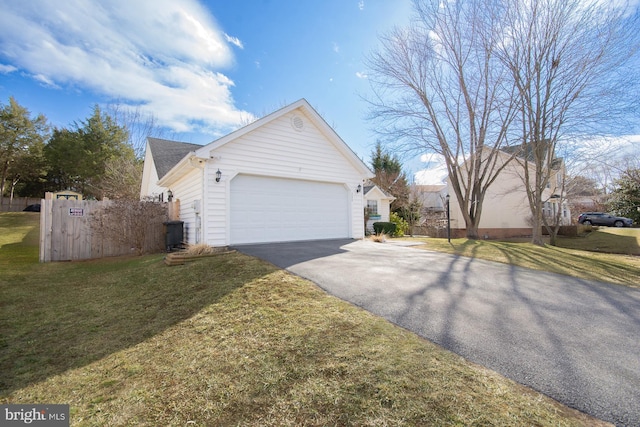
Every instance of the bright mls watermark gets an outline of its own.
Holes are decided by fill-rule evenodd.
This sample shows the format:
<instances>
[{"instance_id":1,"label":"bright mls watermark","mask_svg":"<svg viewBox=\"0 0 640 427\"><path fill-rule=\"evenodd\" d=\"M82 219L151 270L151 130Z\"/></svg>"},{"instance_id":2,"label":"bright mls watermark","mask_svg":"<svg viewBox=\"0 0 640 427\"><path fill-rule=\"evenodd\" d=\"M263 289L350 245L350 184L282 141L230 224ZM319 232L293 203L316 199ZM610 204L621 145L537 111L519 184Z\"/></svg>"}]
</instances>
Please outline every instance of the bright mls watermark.
<instances>
[{"instance_id":1,"label":"bright mls watermark","mask_svg":"<svg viewBox=\"0 0 640 427\"><path fill-rule=\"evenodd\" d=\"M28 425L42 427L69 427L70 423L69 416L69 405L65 404L5 404L0 406L0 426L21 426Z\"/></svg>"}]
</instances>

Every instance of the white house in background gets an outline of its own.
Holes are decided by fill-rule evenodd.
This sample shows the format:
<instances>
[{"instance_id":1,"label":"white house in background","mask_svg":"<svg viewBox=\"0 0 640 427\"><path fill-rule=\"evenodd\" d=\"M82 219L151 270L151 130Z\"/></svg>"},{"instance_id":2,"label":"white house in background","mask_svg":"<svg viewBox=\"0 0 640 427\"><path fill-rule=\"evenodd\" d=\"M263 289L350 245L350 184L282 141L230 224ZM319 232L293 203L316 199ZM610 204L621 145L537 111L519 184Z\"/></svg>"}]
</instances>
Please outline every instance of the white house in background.
<instances>
[{"instance_id":1,"label":"white house in background","mask_svg":"<svg viewBox=\"0 0 640 427\"><path fill-rule=\"evenodd\" d=\"M505 168L487 191L483 204L479 227L479 236L487 238L497 238L523 236L530 236L532 232L530 219L531 215L525 187L522 179L524 167L520 162L513 160ZM553 216L556 212L561 211L561 225L571 225L571 216L568 204L562 194L562 181L564 173L564 164L562 159L554 159L553 173L546 188L543 193L544 205L544 214ZM465 236L465 222L452 186L448 184L447 192L450 196L450 211L452 234L459 237ZM505 163L512 155L508 153L500 152L498 162Z\"/></svg>"},{"instance_id":2,"label":"white house in background","mask_svg":"<svg viewBox=\"0 0 640 427\"><path fill-rule=\"evenodd\" d=\"M366 225L366 230L373 233L373 223L378 222L389 222L390 218L390 205L393 200L395 200L395 197L388 195L377 186L371 183L368 183L363 190L365 202L365 208L368 215L368 219Z\"/></svg>"},{"instance_id":3,"label":"white house in background","mask_svg":"<svg viewBox=\"0 0 640 427\"><path fill-rule=\"evenodd\" d=\"M421 203L423 212L428 213L444 212L445 208L445 203L447 191L447 184L438 184L430 185L416 184L412 186L412 191Z\"/></svg>"},{"instance_id":4,"label":"white house in background","mask_svg":"<svg viewBox=\"0 0 640 427\"><path fill-rule=\"evenodd\" d=\"M364 201L362 187L366 181L374 175L369 169L312 107L306 100L302 99L204 146L149 138L146 152L141 193L141 197L162 195L166 201L169 191L180 203L180 220L184 221L185 240L190 244L205 243L214 246L223 246L239 244L338 238L362 238L364 234Z\"/></svg>"}]
</instances>

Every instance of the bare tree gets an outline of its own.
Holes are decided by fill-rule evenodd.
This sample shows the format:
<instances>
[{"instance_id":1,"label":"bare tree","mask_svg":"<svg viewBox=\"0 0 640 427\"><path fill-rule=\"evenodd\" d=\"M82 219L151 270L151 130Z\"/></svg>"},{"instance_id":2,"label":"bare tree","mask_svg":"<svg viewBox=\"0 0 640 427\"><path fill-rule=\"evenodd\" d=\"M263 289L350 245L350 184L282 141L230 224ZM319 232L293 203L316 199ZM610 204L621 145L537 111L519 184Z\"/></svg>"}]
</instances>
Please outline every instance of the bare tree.
<instances>
[{"instance_id":1,"label":"bare tree","mask_svg":"<svg viewBox=\"0 0 640 427\"><path fill-rule=\"evenodd\" d=\"M132 201L138 200L140 196L140 188L142 179L143 163L140 159L128 156L112 157L106 161L104 167L104 172L96 183L95 188L102 196L111 199L124 199Z\"/></svg>"},{"instance_id":2,"label":"bare tree","mask_svg":"<svg viewBox=\"0 0 640 427\"><path fill-rule=\"evenodd\" d=\"M501 19L502 8L499 1L489 0L449 1L431 0L415 0L414 5L415 15L412 25L404 29L396 29L381 39L382 48L371 55L367 61L375 97L369 100L372 107L372 118L378 121L377 131L391 141L394 148L404 154L434 152L443 156L447 166L449 181L462 212L466 227L467 238L477 238L485 193L508 162L498 153L508 141L508 131L515 114L513 88L509 83L510 74L495 53L501 47L503 26Z\"/></svg>"},{"instance_id":3,"label":"bare tree","mask_svg":"<svg viewBox=\"0 0 640 427\"><path fill-rule=\"evenodd\" d=\"M542 225L549 227L544 214L545 193L558 161L555 154L559 145L580 135L592 135L598 128L613 132L618 129L622 118L637 108L637 73L631 65L638 50L637 28L638 24L637 12L621 6L616 2L603 2L599 0L555 0L517 1L504 1L504 38L498 53L505 65L510 70L518 101L517 125L522 143L522 155L518 157L523 167L523 179L532 215L532 243L542 245Z\"/></svg>"},{"instance_id":4,"label":"bare tree","mask_svg":"<svg viewBox=\"0 0 640 427\"><path fill-rule=\"evenodd\" d=\"M128 142L133 149L138 158L143 158L145 149L147 136L153 136L160 138L168 138L166 129L159 125L158 121L153 114L148 114L142 111L139 106L133 107L117 102L109 105L107 109L107 114L115 120L118 124L126 129L129 137Z\"/></svg>"}]
</instances>

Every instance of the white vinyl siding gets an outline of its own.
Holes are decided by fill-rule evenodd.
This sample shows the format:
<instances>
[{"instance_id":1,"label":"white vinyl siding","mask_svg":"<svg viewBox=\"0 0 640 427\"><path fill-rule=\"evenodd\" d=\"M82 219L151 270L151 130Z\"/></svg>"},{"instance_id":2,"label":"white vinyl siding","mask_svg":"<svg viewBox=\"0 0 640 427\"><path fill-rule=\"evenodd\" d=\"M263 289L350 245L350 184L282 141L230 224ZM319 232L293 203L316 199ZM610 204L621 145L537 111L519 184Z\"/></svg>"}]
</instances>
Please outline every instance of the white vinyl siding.
<instances>
[{"instance_id":1,"label":"white vinyl siding","mask_svg":"<svg viewBox=\"0 0 640 427\"><path fill-rule=\"evenodd\" d=\"M184 237L188 244L195 244L201 242L201 236L197 236L197 223L196 218L199 214L201 222L203 215L201 178L202 169L195 168L179 180L170 186L174 196L174 200L180 200L180 220L184 222ZM198 203L200 203L199 212L197 212Z\"/></svg>"},{"instance_id":2,"label":"white vinyl siding","mask_svg":"<svg viewBox=\"0 0 640 427\"><path fill-rule=\"evenodd\" d=\"M212 159L207 162L205 173L205 192L204 209L207 213L205 229L205 242L214 246L229 245L232 241L231 224L229 200L233 200L233 190L232 185L236 175L248 175L339 184L344 190L349 214L346 218L348 234L339 237L361 238L364 234L363 201L362 192L356 193L357 186L363 183L363 175L357 168L334 144L330 138L317 128L301 109L297 109L273 120L217 148L215 142L197 151L198 157ZM301 132L294 130L291 123L294 116L303 119L304 127ZM215 183L215 173L219 168L222 174L221 182ZM328 238L332 234L320 230L317 238ZM280 237L273 241L291 240L291 237ZM282 202L273 198L271 202L276 205Z\"/></svg>"},{"instance_id":3,"label":"white vinyl siding","mask_svg":"<svg viewBox=\"0 0 640 427\"><path fill-rule=\"evenodd\" d=\"M147 142L143 171L143 175L140 196L141 198L150 197L156 197L167 192L165 188L158 185L157 184L158 179L156 167L148 144Z\"/></svg>"},{"instance_id":4,"label":"white vinyl siding","mask_svg":"<svg viewBox=\"0 0 640 427\"><path fill-rule=\"evenodd\" d=\"M189 243L200 242L219 247L229 245L233 242L284 241L340 237L359 238L364 237L363 191L357 191L372 174L363 163L321 118L305 100L300 100L241 129L195 150L189 157L182 160L160 180L181 201L180 218L185 224L185 231ZM277 182L279 184L265 186L264 191L275 191L271 196L259 202L262 214L251 214L252 197L260 196L235 187L247 176L262 177L261 184ZM285 222L291 224L266 236L257 231L255 223L268 221ZM237 223L232 215L245 215L245 222ZM200 213L195 213L194 201L200 201ZM222 173L219 183L215 180L218 169ZM197 233L198 219L201 219L201 233ZM145 168L153 162L147 161Z\"/></svg>"}]
</instances>

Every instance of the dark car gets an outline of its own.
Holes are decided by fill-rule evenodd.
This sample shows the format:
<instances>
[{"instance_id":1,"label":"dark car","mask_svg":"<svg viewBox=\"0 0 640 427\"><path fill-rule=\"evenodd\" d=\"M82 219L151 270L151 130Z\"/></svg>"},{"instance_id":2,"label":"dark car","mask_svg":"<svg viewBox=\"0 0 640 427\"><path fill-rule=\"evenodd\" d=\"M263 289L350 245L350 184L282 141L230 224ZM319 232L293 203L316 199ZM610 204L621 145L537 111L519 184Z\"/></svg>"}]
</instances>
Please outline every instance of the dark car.
<instances>
[{"instance_id":1,"label":"dark car","mask_svg":"<svg viewBox=\"0 0 640 427\"><path fill-rule=\"evenodd\" d=\"M32 204L28 206L22 210L25 212L40 212L41 210L41 204Z\"/></svg>"},{"instance_id":2,"label":"dark car","mask_svg":"<svg viewBox=\"0 0 640 427\"><path fill-rule=\"evenodd\" d=\"M586 212L579 215L578 219L578 223L585 225L611 226L620 227L629 227L633 224L633 220L629 218L615 216L607 213L599 212Z\"/></svg>"}]
</instances>

